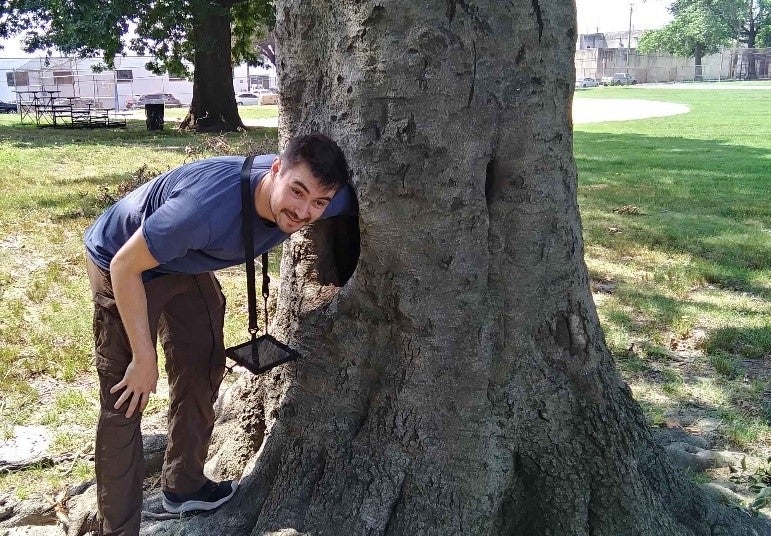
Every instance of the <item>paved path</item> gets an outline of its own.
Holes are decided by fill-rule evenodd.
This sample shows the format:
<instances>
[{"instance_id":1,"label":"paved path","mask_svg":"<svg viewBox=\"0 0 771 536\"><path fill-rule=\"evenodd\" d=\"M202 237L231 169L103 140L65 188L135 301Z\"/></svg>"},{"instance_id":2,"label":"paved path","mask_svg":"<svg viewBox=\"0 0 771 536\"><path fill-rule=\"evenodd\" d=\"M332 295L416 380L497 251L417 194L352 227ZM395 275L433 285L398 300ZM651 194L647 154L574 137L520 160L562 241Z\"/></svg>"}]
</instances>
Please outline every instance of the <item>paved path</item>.
<instances>
[{"instance_id":1,"label":"paved path","mask_svg":"<svg viewBox=\"0 0 771 536\"><path fill-rule=\"evenodd\" d=\"M691 110L687 105L675 103L637 99L598 99L574 98L573 107L573 124L580 124L610 121L622 121L655 117L669 116L687 113Z\"/></svg>"}]
</instances>

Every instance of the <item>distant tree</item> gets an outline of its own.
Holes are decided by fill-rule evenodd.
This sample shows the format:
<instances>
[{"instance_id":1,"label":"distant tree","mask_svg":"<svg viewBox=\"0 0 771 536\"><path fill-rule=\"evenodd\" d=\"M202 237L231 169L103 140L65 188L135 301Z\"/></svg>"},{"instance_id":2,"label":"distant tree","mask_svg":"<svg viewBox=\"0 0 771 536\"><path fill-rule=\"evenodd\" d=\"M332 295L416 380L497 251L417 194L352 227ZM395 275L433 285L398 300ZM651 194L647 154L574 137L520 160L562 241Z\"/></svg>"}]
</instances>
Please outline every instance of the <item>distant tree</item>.
<instances>
[{"instance_id":1,"label":"distant tree","mask_svg":"<svg viewBox=\"0 0 771 536\"><path fill-rule=\"evenodd\" d=\"M163 2L131 2L120 0L80 0L76 2L62 2L58 0L0 0L0 36L21 35L26 51L59 49L62 53L88 57L103 57L106 67L113 67L116 56L130 51L155 57L146 67L158 74L165 72L179 76L191 76L185 62L193 63L193 97L190 109L181 127L202 130L234 130L243 126L237 110L232 81L233 62L257 63L261 53L252 47L253 36L260 28L271 27L276 19L272 0L167 0Z\"/></svg>"},{"instance_id":2,"label":"distant tree","mask_svg":"<svg viewBox=\"0 0 771 536\"><path fill-rule=\"evenodd\" d=\"M664 27L658 30L645 31L640 38L638 49L644 53L658 50L684 57L695 57L695 78L699 81L702 77L702 59L705 54L714 53L721 47L731 43L731 31L730 26L718 18L710 7L712 0L676 0L669 8L670 12L674 15L674 19Z\"/></svg>"},{"instance_id":3,"label":"distant tree","mask_svg":"<svg viewBox=\"0 0 771 536\"><path fill-rule=\"evenodd\" d=\"M752 49L770 44L771 38L771 0L709 0L708 4L717 19L730 28L733 35L738 43L746 45L747 49ZM753 50L744 51L746 69L745 76L750 79L755 79L758 75L758 62L766 64L767 60L764 55L760 54ZM761 69L767 69L764 64Z\"/></svg>"},{"instance_id":4,"label":"distant tree","mask_svg":"<svg viewBox=\"0 0 771 536\"><path fill-rule=\"evenodd\" d=\"M263 65L268 64L276 68L276 45L274 31L268 31L264 37L255 40L254 44L254 48L259 50L261 52Z\"/></svg>"},{"instance_id":5,"label":"distant tree","mask_svg":"<svg viewBox=\"0 0 771 536\"><path fill-rule=\"evenodd\" d=\"M771 47L771 25L768 25L759 32L758 37L758 47Z\"/></svg>"},{"instance_id":6,"label":"distant tree","mask_svg":"<svg viewBox=\"0 0 771 536\"><path fill-rule=\"evenodd\" d=\"M767 32L768 28L771 24L771 0L706 0L705 2L715 18L725 25L730 28L732 35L739 43L744 44L749 48L755 48L759 46L758 39Z\"/></svg>"},{"instance_id":7,"label":"distant tree","mask_svg":"<svg viewBox=\"0 0 771 536\"><path fill-rule=\"evenodd\" d=\"M669 9L674 16L673 21L662 29L645 32L641 38L639 48L643 52L662 50L676 55L695 58L696 78L701 79L702 55L714 52L721 46L726 46L736 43L744 44L751 49L768 43L771 39L771 0L675 0ZM747 78L756 78L757 74L754 61L747 61Z\"/></svg>"}]
</instances>

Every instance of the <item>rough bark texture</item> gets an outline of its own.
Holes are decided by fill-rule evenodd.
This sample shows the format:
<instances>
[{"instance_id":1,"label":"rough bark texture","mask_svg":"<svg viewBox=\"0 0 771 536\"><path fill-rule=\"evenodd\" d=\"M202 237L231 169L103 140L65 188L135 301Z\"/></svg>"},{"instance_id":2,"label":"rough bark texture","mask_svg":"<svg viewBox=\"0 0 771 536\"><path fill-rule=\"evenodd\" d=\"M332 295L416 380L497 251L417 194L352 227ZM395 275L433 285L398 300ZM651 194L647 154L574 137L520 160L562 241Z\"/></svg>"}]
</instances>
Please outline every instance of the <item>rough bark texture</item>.
<instances>
[{"instance_id":1,"label":"rough bark texture","mask_svg":"<svg viewBox=\"0 0 771 536\"><path fill-rule=\"evenodd\" d=\"M193 96L188 114L182 122L181 127L203 131L232 131L243 127L238 111L232 84L233 70L231 55L231 21L230 8L233 2L212 2L205 6L200 2L191 3L193 26L191 38L195 46Z\"/></svg>"},{"instance_id":2,"label":"rough bark texture","mask_svg":"<svg viewBox=\"0 0 771 536\"><path fill-rule=\"evenodd\" d=\"M259 379L243 378L231 393L223 414L230 427L218 444L221 472L246 468L241 490L227 506L211 516L149 527L147 533L201 534L625 536L768 535L768 524L710 501L671 466L662 450L653 443L642 414L618 373L605 346L588 286L577 203L570 114L576 30L574 4L558 0L412 2L408 0L317 2L277 2L282 138L319 129L337 138L348 155L360 201L361 255L354 275L340 290L327 284L336 280L334 224L318 225L285 246L276 331L305 357Z\"/></svg>"},{"instance_id":3,"label":"rough bark texture","mask_svg":"<svg viewBox=\"0 0 771 536\"><path fill-rule=\"evenodd\" d=\"M694 77L696 81L703 81L703 48L701 44L697 43L694 47L695 68Z\"/></svg>"}]
</instances>

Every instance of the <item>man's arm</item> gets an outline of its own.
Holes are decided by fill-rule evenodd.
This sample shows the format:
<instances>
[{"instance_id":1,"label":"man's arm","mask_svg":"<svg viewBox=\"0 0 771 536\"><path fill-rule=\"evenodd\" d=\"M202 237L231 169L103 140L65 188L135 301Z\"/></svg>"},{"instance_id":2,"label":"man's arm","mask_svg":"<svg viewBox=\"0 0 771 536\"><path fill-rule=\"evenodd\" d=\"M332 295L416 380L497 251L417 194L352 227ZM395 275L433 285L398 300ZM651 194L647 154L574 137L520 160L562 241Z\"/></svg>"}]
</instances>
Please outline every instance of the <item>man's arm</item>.
<instances>
[{"instance_id":1,"label":"man's arm","mask_svg":"<svg viewBox=\"0 0 771 536\"><path fill-rule=\"evenodd\" d=\"M155 267L159 264L150 252L140 227L117 252L110 263L110 273L115 300L132 349L132 359L122 380L111 389L112 394L124 389L114 407L118 408L129 401L126 417L130 418L136 410L143 411L148 402L150 393L155 392L158 377L157 358L150 331L147 307L147 300L142 278L142 272Z\"/></svg>"}]
</instances>

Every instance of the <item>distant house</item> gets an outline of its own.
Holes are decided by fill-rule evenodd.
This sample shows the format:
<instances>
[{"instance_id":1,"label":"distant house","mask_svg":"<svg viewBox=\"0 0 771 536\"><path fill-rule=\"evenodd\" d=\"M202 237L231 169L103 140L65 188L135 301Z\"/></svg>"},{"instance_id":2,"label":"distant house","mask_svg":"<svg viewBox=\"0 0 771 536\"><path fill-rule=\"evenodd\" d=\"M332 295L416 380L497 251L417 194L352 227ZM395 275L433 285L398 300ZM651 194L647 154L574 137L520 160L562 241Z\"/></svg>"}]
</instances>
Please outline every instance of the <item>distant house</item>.
<instances>
[{"instance_id":1,"label":"distant house","mask_svg":"<svg viewBox=\"0 0 771 536\"><path fill-rule=\"evenodd\" d=\"M272 89L277 87L277 78L275 69L255 67L240 65L234 69L234 78L233 83L236 93L248 92L259 88L268 89Z\"/></svg>"},{"instance_id":2,"label":"distant house","mask_svg":"<svg viewBox=\"0 0 771 536\"><path fill-rule=\"evenodd\" d=\"M579 50L588 49L622 49L629 48L636 49L640 38L644 30L631 30L631 38L629 31L613 32L603 32L588 34L579 34L578 47Z\"/></svg>"}]
</instances>

